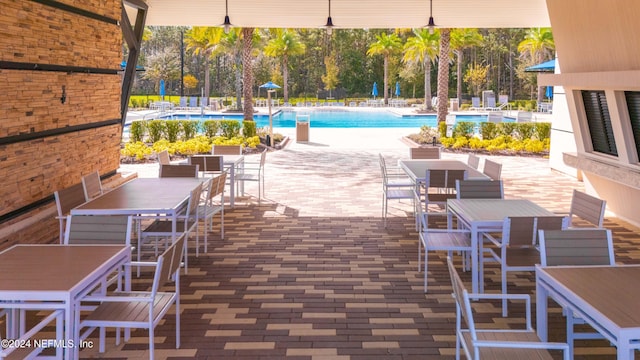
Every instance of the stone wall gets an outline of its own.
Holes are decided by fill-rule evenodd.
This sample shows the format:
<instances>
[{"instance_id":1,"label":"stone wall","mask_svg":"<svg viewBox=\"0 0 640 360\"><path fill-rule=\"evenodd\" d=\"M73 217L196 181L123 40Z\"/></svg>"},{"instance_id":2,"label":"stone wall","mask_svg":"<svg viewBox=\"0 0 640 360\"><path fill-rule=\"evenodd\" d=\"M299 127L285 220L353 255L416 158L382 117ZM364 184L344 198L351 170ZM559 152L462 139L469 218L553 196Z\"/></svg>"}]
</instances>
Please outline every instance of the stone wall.
<instances>
[{"instance_id":1,"label":"stone wall","mask_svg":"<svg viewBox=\"0 0 640 360\"><path fill-rule=\"evenodd\" d=\"M0 249L14 243L39 243L57 241L58 231L53 192L81 181L81 176L97 170L104 176L114 175L119 166L121 123L120 103L121 87L120 63L122 59L122 33L119 24L122 3L118 0L76 0L38 2L26 0L0 0L0 92L2 96L0 111L0 173L2 177L0 188Z\"/></svg>"}]
</instances>

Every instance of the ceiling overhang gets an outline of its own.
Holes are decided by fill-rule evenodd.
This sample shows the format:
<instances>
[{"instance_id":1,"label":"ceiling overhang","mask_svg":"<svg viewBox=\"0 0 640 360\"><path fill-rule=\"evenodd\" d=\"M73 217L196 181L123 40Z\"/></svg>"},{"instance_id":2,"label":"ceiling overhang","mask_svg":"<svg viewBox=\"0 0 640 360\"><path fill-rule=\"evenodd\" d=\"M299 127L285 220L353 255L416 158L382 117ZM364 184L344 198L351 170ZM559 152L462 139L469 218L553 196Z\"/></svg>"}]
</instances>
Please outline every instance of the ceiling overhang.
<instances>
[{"instance_id":1,"label":"ceiling overhang","mask_svg":"<svg viewBox=\"0 0 640 360\"><path fill-rule=\"evenodd\" d=\"M437 27L454 28L510 28L549 27L550 23L545 0L433 0L433 16ZM328 0L227 0L229 17L233 25L239 27L272 28L320 28L326 23L328 14ZM331 4L331 15L336 28L357 28L364 29L387 28L417 28L426 26L429 18L429 0L333 0ZM149 7L146 21L146 25L167 26L220 26L223 22L225 14L225 0L145 0Z\"/></svg>"}]
</instances>

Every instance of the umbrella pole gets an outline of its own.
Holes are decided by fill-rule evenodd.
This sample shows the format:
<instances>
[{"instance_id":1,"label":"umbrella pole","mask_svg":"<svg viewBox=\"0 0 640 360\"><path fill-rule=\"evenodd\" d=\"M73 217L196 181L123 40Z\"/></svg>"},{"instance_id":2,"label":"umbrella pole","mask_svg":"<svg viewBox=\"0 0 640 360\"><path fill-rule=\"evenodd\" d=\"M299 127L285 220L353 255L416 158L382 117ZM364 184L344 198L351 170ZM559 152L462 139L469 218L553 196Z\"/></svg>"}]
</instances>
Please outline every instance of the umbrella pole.
<instances>
[{"instance_id":1,"label":"umbrella pole","mask_svg":"<svg viewBox=\"0 0 640 360\"><path fill-rule=\"evenodd\" d=\"M268 103L269 123L269 144L268 144L271 148L273 145L273 134L272 115L271 94L272 90L267 90L268 98Z\"/></svg>"}]
</instances>

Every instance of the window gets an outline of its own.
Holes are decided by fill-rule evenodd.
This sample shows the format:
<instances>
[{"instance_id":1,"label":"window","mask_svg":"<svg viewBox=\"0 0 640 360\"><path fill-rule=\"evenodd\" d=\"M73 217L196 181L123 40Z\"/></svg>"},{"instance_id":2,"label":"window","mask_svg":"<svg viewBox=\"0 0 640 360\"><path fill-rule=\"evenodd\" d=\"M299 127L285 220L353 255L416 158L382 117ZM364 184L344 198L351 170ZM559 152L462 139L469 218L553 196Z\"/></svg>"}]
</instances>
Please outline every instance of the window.
<instances>
[{"instance_id":1,"label":"window","mask_svg":"<svg viewBox=\"0 0 640 360\"><path fill-rule=\"evenodd\" d=\"M636 151L638 155L638 159L640 159L640 92L632 91L626 91L625 95L631 126L632 131L635 144Z\"/></svg>"},{"instance_id":2,"label":"window","mask_svg":"<svg viewBox=\"0 0 640 360\"><path fill-rule=\"evenodd\" d=\"M606 96L604 91L581 91L590 135L594 151L610 155L617 156L617 150L613 133Z\"/></svg>"}]
</instances>

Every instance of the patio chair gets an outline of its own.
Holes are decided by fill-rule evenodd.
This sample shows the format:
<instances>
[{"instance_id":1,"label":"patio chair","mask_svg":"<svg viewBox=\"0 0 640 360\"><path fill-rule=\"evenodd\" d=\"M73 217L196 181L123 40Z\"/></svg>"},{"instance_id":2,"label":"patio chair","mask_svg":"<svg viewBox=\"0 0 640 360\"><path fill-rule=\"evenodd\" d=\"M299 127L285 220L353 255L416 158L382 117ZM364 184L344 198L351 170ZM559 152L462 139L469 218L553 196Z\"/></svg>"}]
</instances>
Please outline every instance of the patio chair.
<instances>
[{"instance_id":1,"label":"patio chair","mask_svg":"<svg viewBox=\"0 0 640 360\"><path fill-rule=\"evenodd\" d=\"M156 154L158 155L157 156L158 162L161 165L169 165L171 164L170 159L170 155L168 151L166 150L164 150Z\"/></svg>"},{"instance_id":2,"label":"patio chair","mask_svg":"<svg viewBox=\"0 0 640 360\"><path fill-rule=\"evenodd\" d=\"M199 177L199 169L198 165L160 165L159 176L160 178L177 177Z\"/></svg>"},{"instance_id":3,"label":"patio chair","mask_svg":"<svg viewBox=\"0 0 640 360\"><path fill-rule=\"evenodd\" d=\"M471 252L472 248L470 231L458 229L429 229L426 223L423 223L419 235L418 268L419 272L421 269L421 259L424 256L424 293L427 293L428 261L428 251L448 251L448 257L452 257L453 251L464 252L466 253ZM425 221L426 217L421 217L420 221ZM463 256L463 265L466 257L467 256ZM421 252L424 248L424 255Z\"/></svg>"},{"instance_id":4,"label":"patio chair","mask_svg":"<svg viewBox=\"0 0 640 360\"><path fill-rule=\"evenodd\" d=\"M176 348L180 348L180 267L186 240L184 234L158 257L156 262L148 263L149 266L156 266L151 291L116 291L105 296L88 296L82 300L101 303L87 315L85 319L80 322L79 329L90 328L80 335L82 340L88 337L95 329L99 328L100 341L99 350L102 354L105 349L105 341L106 333L105 328L109 327L120 328L143 328L149 331L149 358L154 359L155 348L154 344L155 328L173 306L176 318ZM170 282L174 282L174 290L162 292L159 290ZM120 332L117 330L116 342L118 346Z\"/></svg>"},{"instance_id":5,"label":"patio chair","mask_svg":"<svg viewBox=\"0 0 640 360\"><path fill-rule=\"evenodd\" d=\"M533 117L533 116L532 112L528 111L518 111L516 115L516 122L518 123L531 122Z\"/></svg>"},{"instance_id":6,"label":"patio chair","mask_svg":"<svg viewBox=\"0 0 640 360\"><path fill-rule=\"evenodd\" d=\"M199 219L204 219L204 252L207 253L208 247L208 232L213 229L213 218L216 214L220 214L220 237L222 241L224 238L224 192L227 175L226 171L220 174L209 181L204 199L204 201L201 200L197 210ZM199 256L199 248L196 248L196 256Z\"/></svg>"},{"instance_id":7,"label":"patio chair","mask_svg":"<svg viewBox=\"0 0 640 360\"><path fill-rule=\"evenodd\" d=\"M242 155L242 146L240 145L213 145L211 154L214 155Z\"/></svg>"},{"instance_id":8,"label":"patio chair","mask_svg":"<svg viewBox=\"0 0 640 360\"><path fill-rule=\"evenodd\" d=\"M414 198L414 190L415 186L413 182L409 179L407 175L399 172L400 171L389 171L386 165L386 162L382 154L379 154L379 162L382 178L382 194L383 198L382 205L382 216L385 229L387 225L388 201L391 200L397 200L408 199L413 202ZM416 228L418 225L416 222Z\"/></svg>"},{"instance_id":9,"label":"patio chair","mask_svg":"<svg viewBox=\"0 0 640 360\"><path fill-rule=\"evenodd\" d=\"M480 104L480 97L473 97L471 98L472 102L470 109L471 110L483 110L483 109Z\"/></svg>"},{"instance_id":10,"label":"patio chair","mask_svg":"<svg viewBox=\"0 0 640 360\"><path fill-rule=\"evenodd\" d=\"M85 200L88 201L103 194L103 190L99 173L96 171L82 177L82 184L85 197Z\"/></svg>"},{"instance_id":11,"label":"patio chair","mask_svg":"<svg viewBox=\"0 0 640 360\"><path fill-rule=\"evenodd\" d=\"M494 180L500 180L501 176L502 164L491 160L489 159L485 159L484 164L483 170L483 174L487 175L489 177Z\"/></svg>"},{"instance_id":12,"label":"patio chair","mask_svg":"<svg viewBox=\"0 0 640 360\"><path fill-rule=\"evenodd\" d=\"M425 146L423 147L414 147L410 148L410 159L441 159L441 152L440 147Z\"/></svg>"},{"instance_id":13,"label":"patio chair","mask_svg":"<svg viewBox=\"0 0 640 360\"><path fill-rule=\"evenodd\" d=\"M188 161L189 165L197 165L200 171L204 175L211 174L218 174L223 171L223 157L219 155L199 155L195 156L189 156Z\"/></svg>"},{"instance_id":14,"label":"patio chair","mask_svg":"<svg viewBox=\"0 0 640 360\"><path fill-rule=\"evenodd\" d=\"M428 216L447 216L447 228L450 229L452 224L452 214L446 210L447 199L456 199L456 181L467 179L467 172L464 170L439 170L427 170L425 175L424 194L422 194L421 186L416 186L414 192L416 206L419 222L418 230L421 231L423 225L429 225Z\"/></svg>"},{"instance_id":15,"label":"patio chair","mask_svg":"<svg viewBox=\"0 0 640 360\"><path fill-rule=\"evenodd\" d=\"M479 156L470 153L469 155L468 153L467 163L469 166L477 170L479 168L480 158Z\"/></svg>"},{"instance_id":16,"label":"patio chair","mask_svg":"<svg viewBox=\"0 0 640 360\"><path fill-rule=\"evenodd\" d=\"M570 206L569 215L569 227L593 227L602 228L603 224L606 207L606 201L574 189Z\"/></svg>"},{"instance_id":17,"label":"patio chair","mask_svg":"<svg viewBox=\"0 0 640 360\"><path fill-rule=\"evenodd\" d=\"M539 230L539 238L541 258L540 264L544 267L549 266L616 266L611 230L604 229L566 229L553 231L547 230ZM599 332L576 332L574 324L585 324L585 320L570 313L565 313L566 317L567 341L572 350L574 346L574 339L599 339L603 337Z\"/></svg>"},{"instance_id":18,"label":"patio chair","mask_svg":"<svg viewBox=\"0 0 640 360\"><path fill-rule=\"evenodd\" d=\"M187 204L177 216L176 232L178 237L184 235L185 239L185 248L184 255L185 269L188 269L188 249L187 244L190 233L194 232L196 239L196 248L199 248L199 233L198 229L199 223L199 217L198 207L200 202L202 190L202 185L199 185L191 191ZM155 249L157 253L159 239L165 239L165 243L173 236L173 223L171 219L158 214L151 223L143 229L139 231L139 236L137 249L138 251L137 259L141 259L141 251L142 245L147 238L156 238ZM148 220L150 217L146 217Z\"/></svg>"},{"instance_id":19,"label":"patio chair","mask_svg":"<svg viewBox=\"0 0 640 360\"><path fill-rule=\"evenodd\" d=\"M54 192L54 197L56 202L57 214L56 218L59 220L59 242L62 244L64 240L67 216L70 212L70 210L86 202L86 199L82 183L77 183L67 188L60 190Z\"/></svg>"},{"instance_id":20,"label":"patio chair","mask_svg":"<svg viewBox=\"0 0 640 360\"><path fill-rule=\"evenodd\" d=\"M502 359L506 360L519 359L553 359L552 355L549 350L563 351L563 360L570 360L570 350L568 344L553 342L542 342L532 327L531 320L531 301L528 294L470 294L466 289L453 264L452 260L448 256L447 263L453 290L452 296L455 300L456 308L456 347L455 356L456 360L460 360L460 349L462 348L467 359ZM525 329L498 328L494 325L491 329L477 329L474 319L473 310L471 304L471 299L497 299L520 300L525 302Z\"/></svg>"},{"instance_id":21,"label":"patio chair","mask_svg":"<svg viewBox=\"0 0 640 360\"><path fill-rule=\"evenodd\" d=\"M492 247L485 247L481 253L480 277L483 278L483 274L484 264L487 260L483 254L488 254L491 260L497 261L500 265L501 269L502 294L507 294L507 273L515 271L535 271L535 264L540 263L540 253L537 246L537 230L560 230L566 228L568 221L567 217L557 216L534 217L528 216L513 216L504 218L501 237L497 237L490 233L483 233L483 237L488 240ZM508 311L506 298L502 302L502 315L506 318Z\"/></svg>"},{"instance_id":22,"label":"patio chair","mask_svg":"<svg viewBox=\"0 0 640 360\"><path fill-rule=\"evenodd\" d=\"M466 179L468 180L456 180L456 191L457 199L503 199L504 195L503 184L502 180Z\"/></svg>"},{"instance_id":23,"label":"patio chair","mask_svg":"<svg viewBox=\"0 0 640 360\"><path fill-rule=\"evenodd\" d=\"M239 172L235 176L235 182L258 182L258 199L260 204L262 195L265 191L264 190L265 186L264 167L265 166L267 149L264 149L260 155L260 159L258 162L246 161L244 162L244 166L239 168Z\"/></svg>"}]
</instances>

